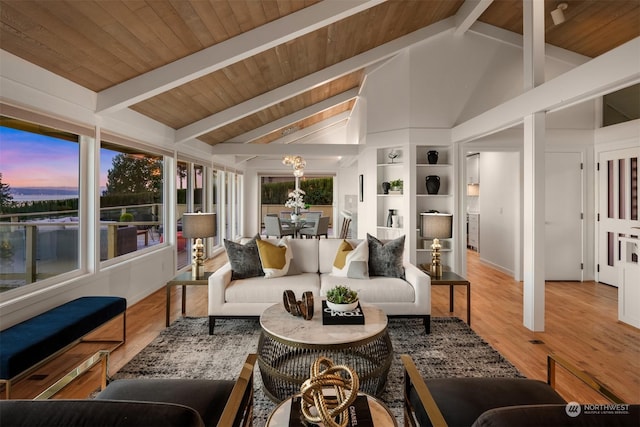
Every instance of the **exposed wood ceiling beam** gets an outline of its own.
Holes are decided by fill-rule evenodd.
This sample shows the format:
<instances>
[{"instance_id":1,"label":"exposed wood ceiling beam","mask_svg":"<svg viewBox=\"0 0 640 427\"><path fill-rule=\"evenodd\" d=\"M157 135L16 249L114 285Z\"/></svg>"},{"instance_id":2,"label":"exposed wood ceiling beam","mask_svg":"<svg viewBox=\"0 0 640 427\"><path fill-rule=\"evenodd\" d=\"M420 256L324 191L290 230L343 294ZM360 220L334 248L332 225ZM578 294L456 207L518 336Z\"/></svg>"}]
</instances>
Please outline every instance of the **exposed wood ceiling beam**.
<instances>
[{"instance_id":1,"label":"exposed wood ceiling beam","mask_svg":"<svg viewBox=\"0 0 640 427\"><path fill-rule=\"evenodd\" d=\"M341 62L309 75L215 114L184 127L176 130L176 143L180 143L197 137L239 119L269 107L277 103L347 74L368 66L393 55L397 52L410 46L428 39L432 39L453 29L455 19L451 17L416 31Z\"/></svg>"},{"instance_id":2,"label":"exposed wood ceiling beam","mask_svg":"<svg viewBox=\"0 0 640 427\"><path fill-rule=\"evenodd\" d=\"M640 82L640 70L637 66L640 62L640 38L636 38L590 61L520 95L469 120L456 126L452 130L452 140L457 143L466 142L485 136L510 127L522 121L523 117L542 111L554 111L596 98L614 90Z\"/></svg>"},{"instance_id":3,"label":"exposed wood ceiling beam","mask_svg":"<svg viewBox=\"0 0 640 427\"><path fill-rule=\"evenodd\" d=\"M288 144L218 144L212 147L212 155L234 155L259 156L271 156L271 157L288 154L291 154L292 146ZM330 147L331 155L338 156L350 156L359 154L361 146L354 144L295 144L295 153L302 156L306 155L327 156L327 152Z\"/></svg>"},{"instance_id":4,"label":"exposed wood ceiling beam","mask_svg":"<svg viewBox=\"0 0 640 427\"><path fill-rule=\"evenodd\" d=\"M350 100L357 97L359 92L359 88L354 88L305 108L294 113L276 120L238 136L227 142L240 143L247 143L275 131L280 128L285 127L291 124L321 112L334 106Z\"/></svg>"},{"instance_id":5,"label":"exposed wood ceiling beam","mask_svg":"<svg viewBox=\"0 0 640 427\"><path fill-rule=\"evenodd\" d=\"M257 54L287 42L384 2L385 0L352 0L348 1L332 0L325 0L279 19L183 58L102 91L98 94L96 112L102 114L125 108L142 101Z\"/></svg>"},{"instance_id":6,"label":"exposed wood ceiling beam","mask_svg":"<svg viewBox=\"0 0 640 427\"><path fill-rule=\"evenodd\" d=\"M493 0L466 0L458 10L455 16L456 24L456 28L453 35L458 36L464 34L477 20L482 14L493 2Z\"/></svg>"}]
</instances>

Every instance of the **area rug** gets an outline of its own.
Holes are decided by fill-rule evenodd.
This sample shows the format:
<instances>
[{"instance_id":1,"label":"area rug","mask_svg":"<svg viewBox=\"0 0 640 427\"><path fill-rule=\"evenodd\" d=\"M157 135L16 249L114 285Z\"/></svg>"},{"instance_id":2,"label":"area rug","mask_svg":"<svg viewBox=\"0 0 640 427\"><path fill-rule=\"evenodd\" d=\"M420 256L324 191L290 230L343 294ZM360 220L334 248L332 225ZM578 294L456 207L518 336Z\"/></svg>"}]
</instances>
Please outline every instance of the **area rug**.
<instances>
[{"instance_id":1,"label":"area rug","mask_svg":"<svg viewBox=\"0 0 640 427\"><path fill-rule=\"evenodd\" d=\"M248 353L256 352L260 328L258 320L226 319L216 321L215 336L208 335L208 318L193 318L185 317L177 320L112 377L113 379L132 378L186 378L235 379ZM521 373L499 353L474 332L459 318L442 318L432 318L431 334L425 335L422 320L406 319L390 319L389 331L394 351L394 360L390 370L386 387L380 399L385 402L402 426L403 370L399 355L405 353L410 355L425 378L458 377L522 377ZM254 427L264 426L269 414L276 405L263 395L259 369L256 364L255 377Z\"/></svg>"}]
</instances>

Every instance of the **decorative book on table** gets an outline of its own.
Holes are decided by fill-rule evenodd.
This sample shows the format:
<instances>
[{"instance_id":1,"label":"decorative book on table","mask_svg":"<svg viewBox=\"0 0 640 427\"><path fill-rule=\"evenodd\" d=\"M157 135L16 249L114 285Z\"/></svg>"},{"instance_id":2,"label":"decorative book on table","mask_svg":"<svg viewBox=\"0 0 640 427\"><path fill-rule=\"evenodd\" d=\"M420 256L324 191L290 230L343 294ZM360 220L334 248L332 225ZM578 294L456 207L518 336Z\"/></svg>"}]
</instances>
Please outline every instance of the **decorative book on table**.
<instances>
[{"instance_id":1,"label":"decorative book on table","mask_svg":"<svg viewBox=\"0 0 640 427\"><path fill-rule=\"evenodd\" d=\"M367 396L363 395L358 395L353 403L348 407L349 415L349 421L347 425L350 427L373 427L374 425L368 401ZM289 422L289 427L304 427L315 426L318 424L313 424L306 421L302 415L301 406L301 396L297 395L292 398Z\"/></svg>"},{"instance_id":2,"label":"decorative book on table","mask_svg":"<svg viewBox=\"0 0 640 427\"><path fill-rule=\"evenodd\" d=\"M363 325L365 322L364 314L359 302L357 306L354 310L346 312L341 312L335 311L327 307L326 300L322 300L322 317L323 325Z\"/></svg>"}]
</instances>

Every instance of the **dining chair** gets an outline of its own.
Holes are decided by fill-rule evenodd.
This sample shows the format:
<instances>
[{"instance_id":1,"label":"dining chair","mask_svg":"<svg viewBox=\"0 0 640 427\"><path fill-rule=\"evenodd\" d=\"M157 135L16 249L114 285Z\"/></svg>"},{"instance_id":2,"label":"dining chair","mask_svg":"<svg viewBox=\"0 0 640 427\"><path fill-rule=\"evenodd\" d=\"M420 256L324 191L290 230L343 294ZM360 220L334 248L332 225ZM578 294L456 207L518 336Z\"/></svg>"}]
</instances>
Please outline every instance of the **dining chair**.
<instances>
[{"instance_id":1,"label":"dining chair","mask_svg":"<svg viewBox=\"0 0 640 427\"><path fill-rule=\"evenodd\" d=\"M300 236L309 237L315 237L319 238L324 235L328 239L328 228L330 217L326 216L327 217L321 217L314 223L313 227L304 228L299 231Z\"/></svg>"},{"instance_id":2,"label":"dining chair","mask_svg":"<svg viewBox=\"0 0 640 427\"><path fill-rule=\"evenodd\" d=\"M265 226L265 233L266 237L273 236L280 238L283 236L289 235L294 236L294 229L285 229L282 225L279 217L275 216L265 216L263 219Z\"/></svg>"}]
</instances>

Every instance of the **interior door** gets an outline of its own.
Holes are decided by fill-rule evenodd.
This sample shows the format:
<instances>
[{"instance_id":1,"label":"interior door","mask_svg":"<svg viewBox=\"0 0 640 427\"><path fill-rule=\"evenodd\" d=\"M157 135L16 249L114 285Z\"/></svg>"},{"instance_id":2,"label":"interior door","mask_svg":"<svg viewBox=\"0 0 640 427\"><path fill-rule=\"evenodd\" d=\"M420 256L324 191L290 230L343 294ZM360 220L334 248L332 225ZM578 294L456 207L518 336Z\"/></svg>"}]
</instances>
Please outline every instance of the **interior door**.
<instances>
[{"instance_id":1,"label":"interior door","mask_svg":"<svg viewBox=\"0 0 640 427\"><path fill-rule=\"evenodd\" d=\"M621 244L619 238L638 234L636 229L631 227L639 227L638 214L638 159L640 155L640 147L603 152L599 153L598 162L599 166L598 175L599 188L598 197L598 239L597 262L598 266L597 281L618 287L619 278L617 265L620 261L620 254Z\"/></svg>"},{"instance_id":2,"label":"interior door","mask_svg":"<svg viewBox=\"0 0 640 427\"><path fill-rule=\"evenodd\" d=\"M582 281L583 247L583 193L582 184L583 178L581 153L570 153L550 152L546 154L545 166L546 170L545 229L545 280Z\"/></svg>"}]
</instances>

